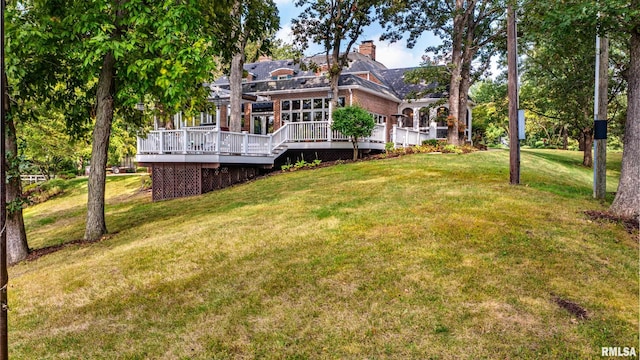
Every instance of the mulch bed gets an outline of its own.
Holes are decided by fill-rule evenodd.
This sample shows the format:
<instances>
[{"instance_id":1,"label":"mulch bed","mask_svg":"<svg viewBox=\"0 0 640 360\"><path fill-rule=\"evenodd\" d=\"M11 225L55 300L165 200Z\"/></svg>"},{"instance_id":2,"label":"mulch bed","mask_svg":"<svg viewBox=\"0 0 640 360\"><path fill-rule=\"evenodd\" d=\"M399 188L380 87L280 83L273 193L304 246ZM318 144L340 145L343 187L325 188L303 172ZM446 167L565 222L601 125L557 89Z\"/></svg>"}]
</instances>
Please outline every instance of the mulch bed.
<instances>
[{"instance_id":1,"label":"mulch bed","mask_svg":"<svg viewBox=\"0 0 640 360\"><path fill-rule=\"evenodd\" d=\"M601 220L618 223L623 225L628 233L632 234L635 230L636 231L640 229L640 224L638 218L628 217L622 217L606 212L600 211L590 210L583 212L592 220Z\"/></svg>"},{"instance_id":2,"label":"mulch bed","mask_svg":"<svg viewBox=\"0 0 640 360\"><path fill-rule=\"evenodd\" d=\"M25 261L33 261L41 257L61 250L68 247L76 245L83 246L93 244L110 238L115 234L113 233L102 237L98 240L91 241L85 240L74 240L66 243L55 245L50 246L42 248L30 250L30 251Z\"/></svg>"},{"instance_id":3,"label":"mulch bed","mask_svg":"<svg viewBox=\"0 0 640 360\"><path fill-rule=\"evenodd\" d=\"M552 294L553 300L557 305L566 310L577 318L581 320L588 320L588 313L584 308L577 304L573 302L564 299L556 295Z\"/></svg>"}]
</instances>

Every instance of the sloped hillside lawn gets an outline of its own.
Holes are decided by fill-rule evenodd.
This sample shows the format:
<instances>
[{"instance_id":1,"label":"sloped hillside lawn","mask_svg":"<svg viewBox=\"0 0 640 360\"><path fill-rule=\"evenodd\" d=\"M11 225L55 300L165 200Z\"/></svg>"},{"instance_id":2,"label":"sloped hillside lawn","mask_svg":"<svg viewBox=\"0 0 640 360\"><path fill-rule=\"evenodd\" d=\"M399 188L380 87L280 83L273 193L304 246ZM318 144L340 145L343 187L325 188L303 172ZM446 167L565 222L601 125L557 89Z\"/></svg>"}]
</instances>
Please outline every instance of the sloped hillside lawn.
<instances>
[{"instance_id":1,"label":"sloped hillside lawn","mask_svg":"<svg viewBox=\"0 0 640 360\"><path fill-rule=\"evenodd\" d=\"M628 233L620 223L592 220L583 213L587 210L605 211L611 198L604 205L591 199L592 172L579 166L581 154L557 151L524 151L522 158L522 186L508 186L508 152L492 151L460 155L417 155L348 164L272 176L198 197L153 203L148 192L139 192L140 176L109 177L107 219L110 235L98 243L73 245L10 268L10 356L14 359L429 359L577 359L600 358L602 346L638 346L638 232ZM62 195L24 211L31 247L35 249L58 245L82 238L86 195L86 180L78 180ZM609 192L616 190L620 154L609 154Z\"/></svg>"}]
</instances>

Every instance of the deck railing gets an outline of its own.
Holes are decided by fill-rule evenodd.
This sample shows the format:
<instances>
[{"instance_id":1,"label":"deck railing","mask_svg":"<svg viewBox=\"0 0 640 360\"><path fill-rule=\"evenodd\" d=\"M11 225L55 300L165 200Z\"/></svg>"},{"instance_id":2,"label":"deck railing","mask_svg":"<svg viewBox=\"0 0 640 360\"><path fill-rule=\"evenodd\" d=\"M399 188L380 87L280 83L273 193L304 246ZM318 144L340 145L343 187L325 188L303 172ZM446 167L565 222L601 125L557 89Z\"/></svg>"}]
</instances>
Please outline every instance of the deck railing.
<instances>
[{"instance_id":1,"label":"deck railing","mask_svg":"<svg viewBox=\"0 0 640 360\"><path fill-rule=\"evenodd\" d=\"M415 145L420 145L423 141L431 138L429 133L420 132L419 130L415 130L408 128L399 128L394 125L392 133L392 141L396 147L405 147Z\"/></svg>"},{"instance_id":2,"label":"deck railing","mask_svg":"<svg viewBox=\"0 0 640 360\"><path fill-rule=\"evenodd\" d=\"M280 146L287 143L311 141L349 141L348 137L335 130L330 129L330 123L325 121L318 122L306 122L288 123L272 134L266 135L257 135L245 133L237 133L202 127L186 128L178 130L167 130L151 131L144 137L138 137L138 154L227 154L250 155L271 155ZM412 145L419 144L426 134L408 132L403 129L397 129L396 135L402 144ZM377 124L370 137L360 140L365 142L386 143L386 128L384 124Z\"/></svg>"}]
</instances>

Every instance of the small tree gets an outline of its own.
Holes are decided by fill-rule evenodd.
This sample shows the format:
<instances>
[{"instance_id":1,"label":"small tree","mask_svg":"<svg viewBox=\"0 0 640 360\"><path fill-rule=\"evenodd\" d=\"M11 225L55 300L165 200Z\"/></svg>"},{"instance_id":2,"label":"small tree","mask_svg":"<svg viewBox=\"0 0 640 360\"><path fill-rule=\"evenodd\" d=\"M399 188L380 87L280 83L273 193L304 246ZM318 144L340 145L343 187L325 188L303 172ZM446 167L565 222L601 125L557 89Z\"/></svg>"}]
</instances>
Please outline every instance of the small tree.
<instances>
[{"instance_id":1,"label":"small tree","mask_svg":"<svg viewBox=\"0 0 640 360\"><path fill-rule=\"evenodd\" d=\"M332 130L336 130L340 132L344 135L350 137L352 142L354 151L353 156L353 160L357 160L358 156L358 139L370 136L375 125L375 122L372 115L362 108L358 106L350 106L337 109L333 112L333 117Z\"/></svg>"}]
</instances>

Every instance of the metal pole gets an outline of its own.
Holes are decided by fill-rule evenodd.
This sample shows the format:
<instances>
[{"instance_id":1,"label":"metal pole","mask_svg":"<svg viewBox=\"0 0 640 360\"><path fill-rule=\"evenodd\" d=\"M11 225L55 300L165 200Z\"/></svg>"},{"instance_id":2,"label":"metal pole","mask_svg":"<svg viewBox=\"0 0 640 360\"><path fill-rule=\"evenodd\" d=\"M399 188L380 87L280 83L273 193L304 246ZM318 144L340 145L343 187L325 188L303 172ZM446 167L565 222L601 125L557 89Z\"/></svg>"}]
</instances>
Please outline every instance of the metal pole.
<instances>
[{"instance_id":1,"label":"metal pole","mask_svg":"<svg viewBox=\"0 0 640 360\"><path fill-rule=\"evenodd\" d=\"M0 332L0 360L4 360L8 359L8 312L7 289L8 281L7 264L6 227L6 173L5 150L5 139L6 101L7 79L5 71L5 38L4 17L6 4L4 0L0 0L0 71L1 77L0 86L2 93L0 97L0 232Z\"/></svg>"},{"instance_id":2,"label":"metal pole","mask_svg":"<svg viewBox=\"0 0 640 360\"><path fill-rule=\"evenodd\" d=\"M517 62L517 48L515 11L512 4L507 5L507 40L508 62L508 87L509 109L509 128L510 168L510 184L515 185L520 184L520 148L518 132L518 85Z\"/></svg>"}]
</instances>

